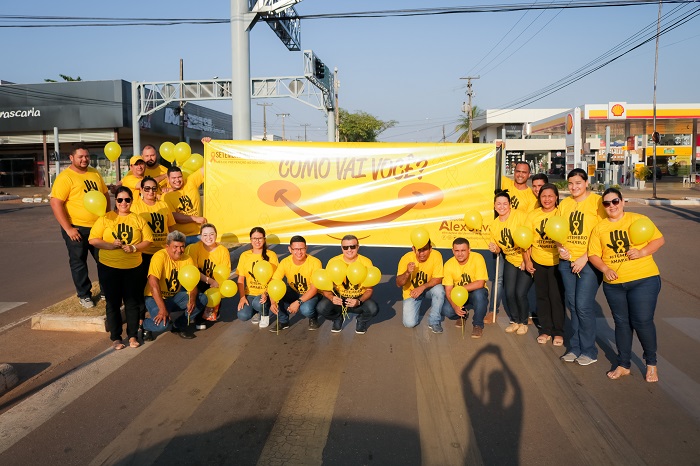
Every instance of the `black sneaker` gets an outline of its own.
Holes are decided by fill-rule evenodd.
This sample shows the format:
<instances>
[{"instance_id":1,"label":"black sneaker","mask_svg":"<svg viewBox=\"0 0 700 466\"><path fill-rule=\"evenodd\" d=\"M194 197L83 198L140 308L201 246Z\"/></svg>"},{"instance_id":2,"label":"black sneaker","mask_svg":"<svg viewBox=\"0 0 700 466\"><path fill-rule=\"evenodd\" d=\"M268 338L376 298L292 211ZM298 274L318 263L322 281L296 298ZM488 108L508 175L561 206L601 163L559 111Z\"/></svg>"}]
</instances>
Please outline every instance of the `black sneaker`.
<instances>
[{"instance_id":1,"label":"black sneaker","mask_svg":"<svg viewBox=\"0 0 700 466\"><path fill-rule=\"evenodd\" d=\"M365 334L367 330L367 322L359 320L357 320L355 333L358 334Z\"/></svg>"},{"instance_id":2,"label":"black sneaker","mask_svg":"<svg viewBox=\"0 0 700 466\"><path fill-rule=\"evenodd\" d=\"M333 322L331 332L336 333L338 333L342 331L343 319L342 317L339 317L333 320Z\"/></svg>"},{"instance_id":3,"label":"black sneaker","mask_svg":"<svg viewBox=\"0 0 700 466\"><path fill-rule=\"evenodd\" d=\"M152 332L147 330L143 330L142 334L142 338L144 342L149 341L153 341L154 339Z\"/></svg>"},{"instance_id":4,"label":"black sneaker","mask_svg":"<svg viewBox=\"0 0 700 466\"><path fill-rule=\"evenodd\" d=\"M290 326L288 322L284 322L284 323L278 321L278 323L274 325L270 325L269 330L271 332L275 333L275 332L287 329Z\"/></svg>"},{"instance_id":5,"label":"black sneaker","mask_svg":"<svg viewBox=\"0 0 700 466\"><path fill-rule=\"evenodd\" d=\"M183 339L192 339L196 338L196 337L192 331L187 330L177 331L178 336Z\"/></svg>"},{"instance_id":6,"label":"black sneaker","mask_svg":"<svg viewBox=\"0 0 700 466\"><path fill-rule=\"evenodd\" d=\"M316 330L320 327L319 326L317 318L309 318L309 324L308 328L310 331L315 330Z\"/></svg>"}]
</instances>

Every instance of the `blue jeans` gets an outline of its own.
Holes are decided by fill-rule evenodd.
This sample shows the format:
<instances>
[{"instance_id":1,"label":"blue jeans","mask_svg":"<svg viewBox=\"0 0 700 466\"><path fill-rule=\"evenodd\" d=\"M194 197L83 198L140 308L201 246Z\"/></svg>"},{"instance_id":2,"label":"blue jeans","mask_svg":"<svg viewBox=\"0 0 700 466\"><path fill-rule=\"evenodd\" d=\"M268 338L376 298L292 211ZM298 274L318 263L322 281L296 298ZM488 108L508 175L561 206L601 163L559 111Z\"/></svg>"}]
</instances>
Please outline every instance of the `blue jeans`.
<instances>
[{"instance_id":1,"label":"blue jeans","mask_svg":"<svg viewBox=\"0 0 700 466\"><path fill-rule=\"evenodd\" d=\"M278 304L278 319L280 323L288 323L290 314L287 309L290 304L300 299L301 295L287 285L287 291L285 295ZM317 315L316 310L316 304L319 299L319 295L317 295L302 303L298 311L305 317L310 318L316 318Z\"/></svg>"},{"instance_id":2,"label":"blue jeans","mask_svg":"<svg viewBox=\"0 0 700 466\"><path fill-rule=\"evenodd\" d=\"M486 314L489 301L488 291L486 288L482 288L469 292L468 299L464 307L474 309L472 324L478 327L484 328L484 318ZM454 319L457 315L448 300L445 300L442 309L442 313L447 318Z\"/></svg>"},{"instance_id":3,"label":"blue jeans","mask_svg":"<svg viewBox=\"0 0 700 466\"><path fill-rule=\"evenodd\" d=\"M558 267L560 272L565 292L566 304L570 311L571 317L566 333L571 335L567 351L579 356L584 355L596 360L598 351L595 344L596 332L595 300L597 291L602 281L602 273L587 263L578 275L571 272L571 261L560 260Z\"/></svg>"},{"instance_id":4,"label":"blue jeans","mask_svg":"<svg viewBox=\"0 0 700 466\"><path fill-rule=\"evenodd\" d=\"M151 317L145 319L143 323L143 329L154 332L163 332L169 330L173 327L176 329L183 329L187 327L188 319L186 311L189 299L188 291L181 290L170 298L165 299L165 305L170 317L166 323L157 324L152 320L159 314L159 309L153 297L149 296L145 297L145 305ZM206 295L199 293L196 298L195 307L190 315L189 319L190 323L194 322L195 317L205 309L207 301Z\"/></svg>"},{"instance_id":5,"label":"blue jeans","mask_svg":"<svg viewBox=\"0 0 700 466\"><path fill-rule=\"evenodd\" d=\"M200 241L200 235L189 235L191 236L186 236L186 239L185 246L196 243Z\"/></svg>"},{"instance_id":6,"label":"blue jeans","mask_svg":"<svg viewBox=\"0 0 700 466\"><path fill-rule=\"evenodd\" d=\"M494 307L494 300L497 313L501 303L507 315L512 322L511 312L510 312L503 287L503 281L504 265L506 261L503 255L499 253L497 263L498 261L498 281L495 280L495 276L490 278L498 292L496 293L491 293L488 307L488 311L493 311ZM494 258L498 257L494 254Z\"/></svg>"},{"instance_id":7,"label":"blue jeans","mask_svg":"<svg viewBox=\"0 0 700 466\"><path fill-rule=\"evenodd\" d=\"M618 366L629 369L631 365L632 339L633 330L636 332L643 349L643 356L647 365L653 366L657 365L656 352L657 348L656 331L654 320L655 309L661 286L660 276L654 276L625 283L615 284L603 283L603 290L612 312L615 324L615 338L618 351Z\"/></svg>"},{"instance_id":8,"label":"blue jeans","mask_svg":"<svg viewBox=\"0 0 700 466\"><path fill-rule=\"evenodd\" d=\"M238 313L238 319L244 321L251 319L253 315L257 312L261 315L269 315L270 303L269 298L264 304L264 305L260 303L261 295L254 296L252 295L246 295L246 297L248 304L244 305ZM264 306L265 310L263 313L263 307Z\"/></svg>"},{"instance_id":9,"label":"blue jeans","mask_svg":"<svg viewBox=\"0 0 700 466\"><path fill-rule=\"evenodd\" d=\"M76 292L79 298L92 298L91 288L92 284L88 274L88 266L87 261L89 252L97 264L99 252L94 246L89 244L88 239L90 234L91 228L87 227L71 225L78 230L81 236L81 241L73 241L61 227L62 236L66 245L69 257L69 263L72 277Z\"/></svg>"},{"instance_id":10,"label":"blue jeans","mask_svg":"<svg viewBox=\"0 0 700 466\"><path fill-rule=\"evenodd\" d=\"M431 301L431 309L429 319L429 325L435 325L441 323L442 318L441 313L445 299L445 291L442 285L438 284L424 292L416 298L405 298L403 301L403 326L410 328L417 326L419 322L420 307L422 302L425 297L429 297Z\"/></svg>"}]
</instances>

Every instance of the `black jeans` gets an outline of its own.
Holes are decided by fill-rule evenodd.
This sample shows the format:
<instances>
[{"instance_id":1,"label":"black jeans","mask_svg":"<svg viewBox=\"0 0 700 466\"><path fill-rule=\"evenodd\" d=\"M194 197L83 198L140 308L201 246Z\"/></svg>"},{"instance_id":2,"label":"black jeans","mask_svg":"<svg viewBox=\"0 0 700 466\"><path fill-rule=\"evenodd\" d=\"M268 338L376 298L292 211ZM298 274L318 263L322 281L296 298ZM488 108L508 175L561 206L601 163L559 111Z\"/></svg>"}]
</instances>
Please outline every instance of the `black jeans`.
<instances>
[{"instance_id":1,"label":"black jeans","mask_svg":"<svg viewBox=\"0 0 700 466\"><path fill-rule=\"evenodd\" d=\"M564 302L564 291L561 275L558 269L558 265L550 266L543 265L533 262L535 269L534 276L537 304L537 315L539 319L540 329L540 334L555 336L564 336L565 307Z\"/></svg>"},{"instance_id":2,"label":"black jeans","mask_svg":"<svg viewBox=\"0 0 700 466\"><path fill-rule=\"evenodd\" d=\"M528 324L529 311L528 292L534 280L529 273L515 266L509 262L505 261L504 270L504 288L512 319L515 323L524 324Z\"/></svg>"},{"instance_id":3,"label":"black jeans","mask_svg":"<svg viewBox=\"0 0 700 466\"><path fill-rule=\"evenodd\" d=\"M139 309L140 321L145 319L146 306L145 308L145 291L148 284L148 272L151 260L153 256L152 254L148 254L142 253L142 263L139 267L139 273L142 280L141 292L139 299Z\"/></svg>"},{"instance_id":4,"label":"black jeans","mask_svg":"<svg viewBox=\"0 0 700 466\"><path fill-rule=\"evenodd\" d=\"M97 263L98 261L98 250L88 243L91 227L74 226L79 232L81 236L81 241L73 241L61 227L61 233L65 242L68 252L70 269L78 298L92 297L91 289L92 285L88 275L88 267L87 262L88 252L90 252Z\"/></svg>"},{"instance_id":5,"label":"black jeans","mask_svg":"<svg viewBox=\"0 0 700 466\"><path fill-rule=\"evenodd\" d=\"M373 300L367 300L360 306L347 308L347 312L358 314L357 318L358 322L368 322L379 313L378 305ZM316 307L317 313L328 320L334 320L340 317L342 313L342 307L338 305L334 305L330 300L323 296Z\"/></svg>"},{"instance_id":6,"label":"black jeans","mask_svg":"<svg viewBox=\"0 0 700 466\"><path fill-rule=\"evenodd\" d=\"M118 269L98 263L98 274L106 302L106 323L112 341L121 340L123 322L122 321L120 307L122 302L124 303L128 338L137 337L140 313L140 303L143 299L143 281L140 266L130 269Z\"/></svg>"}]
</instances>

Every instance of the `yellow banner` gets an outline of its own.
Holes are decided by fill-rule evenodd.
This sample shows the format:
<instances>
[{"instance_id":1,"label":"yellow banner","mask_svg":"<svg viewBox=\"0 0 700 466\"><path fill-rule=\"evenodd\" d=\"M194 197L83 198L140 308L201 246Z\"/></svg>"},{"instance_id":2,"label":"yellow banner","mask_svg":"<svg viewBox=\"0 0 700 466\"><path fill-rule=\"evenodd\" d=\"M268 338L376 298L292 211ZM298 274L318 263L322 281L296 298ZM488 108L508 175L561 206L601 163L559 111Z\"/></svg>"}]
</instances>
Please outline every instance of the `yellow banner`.
<instances>
[{"instance_id":1,"label":"yellow banner","mask_svg":"<svg viewBox=\"0 0 700 466\"><path fill-rule=\"evenodd\" d=\"M309 244L334 245L346 234L355 234L363 245L411 247L410 232L418 226L425 228L436 247L451 248L452 240L460 236L466 237L475 249L487 249L487 226L477 233L467 230L463 220L465 212L476 210L481 213L487 225L493 217L493 196L495 181L495 146L491 144L407 144L361 143L310 143L213 140L205 146L204 216L217 227L220 236L233 234L242 242L248 242L250 228L261 225L269 235L274 233L284 245L293 235L303 235Z\"/></svg>"}]
</instances>

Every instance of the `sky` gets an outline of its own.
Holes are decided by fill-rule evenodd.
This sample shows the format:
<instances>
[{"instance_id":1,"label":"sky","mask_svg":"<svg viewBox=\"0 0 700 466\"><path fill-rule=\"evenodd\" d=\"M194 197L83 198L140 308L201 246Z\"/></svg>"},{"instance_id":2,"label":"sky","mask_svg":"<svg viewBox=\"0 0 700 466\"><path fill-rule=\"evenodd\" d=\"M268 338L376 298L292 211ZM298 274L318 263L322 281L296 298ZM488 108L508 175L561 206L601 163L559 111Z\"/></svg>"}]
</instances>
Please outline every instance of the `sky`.
<instances>
[{"instance_id":1,"label":"sky","mask_svg":"<svg viewBox=\"0 0 700 466\"><path fill-rule=\"evenodd\" d=\"M339 102L342 109L367 112L384 121L395 120L396 125L379 136L384 142L428 142L455 141L458 135L455 131L466 97L466 76L481 76L473 82L473 103L481 109L511 108L514 102L567 76L651 25L656 26L658 5L639 6L400 17L348 19L301 19L301 49L311 49L331 68L338 67L340 87ZM46 28L0 28L0 42L3 46L0 79L16 83L34 83L63 74L88 80L166 81L179 79L179 60L184 59L184 79L231 78L231 32L228 24L198 25ZM570 108L578 105L610 102L651 103L653 98L655 45L653 40L612 63L524 108ZM65 2L28 0L4 3L0 27L11 23L5 15L171 18L230 18L230 1L205 0L189 3L160 0L107 2L76 0ZM700 62L694 54L700 46L700 15L660 38L657 85L657 103L700 103L697 84ZM252 134L263 134L263 103L267 103L267 132L281 135L283 118L288 139L303 139L305 123L308 140L324 141L327 137L325 113L286 97L282 99L253 99L252 104ZM251 77L303 76L302 52L290 52L265 23L257 23L250 32ZM294 7L300 15L414 8L459 7L494 4L483 0L417 0L391 1L303 0ZM676 18L700 7L698 2L683 5L663 4L663 13L676 12ZM499 4L564 4L566 0L502 0ZM232 106L227 102L216 102L209 106L230 113Z\"/></svg>"}]
</instances>

